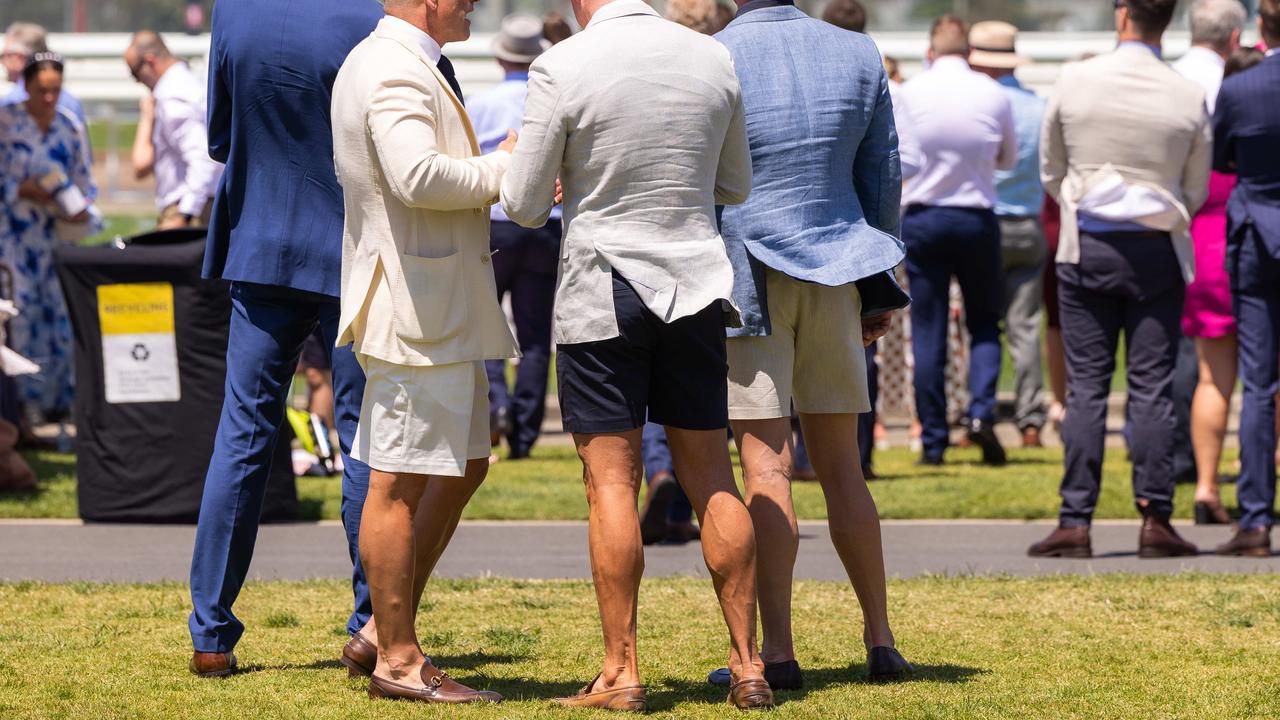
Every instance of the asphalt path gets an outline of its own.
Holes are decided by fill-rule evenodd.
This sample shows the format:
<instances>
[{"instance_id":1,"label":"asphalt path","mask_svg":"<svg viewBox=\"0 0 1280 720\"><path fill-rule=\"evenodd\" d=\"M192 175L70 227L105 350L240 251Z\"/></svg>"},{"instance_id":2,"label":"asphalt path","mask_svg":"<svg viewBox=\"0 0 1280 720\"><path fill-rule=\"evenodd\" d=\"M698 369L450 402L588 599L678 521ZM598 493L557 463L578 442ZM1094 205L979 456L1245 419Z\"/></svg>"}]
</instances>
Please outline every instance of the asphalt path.
<instances>
[{"instance_id":1,"label":"asphalt path","mask_svg":"<svg viewBox=\"0 0 1280 720\"><path fill-rule=\"evenodd\" d=\"M1025 576L1061 574L1210 572L1215 573L1272 573L1280 571L1280 553L1264 559L1222 558L1207 553L1228 535L1226 528L1182 526L1178 530L1202 549L1201 556L1151 561L1137 558L1138 523L1126 521L1096 522L1093 532L1095 558L1088 560L1051 560L1027 558L1025 548L1052 530L1051 522L957 521L887 521L882 525L887 569L890 577L949 576L1003 574ZM194 537L194 526L85 524L65 521L0 521L0 580L147 582L186 579ZM586 525L581 522L463 522L437 569L439 576L455 578L489 576L535 579L590 578ZM340 578L348 576L351 570L342 526L334 522L262 526L249 576L258 579ZM843 568L831 544L825 522L802 522L797 579L845 580ZM645 549L646 576L707 576L698 543L681 546L652 546Z\"/></svg>"}]
</instances>

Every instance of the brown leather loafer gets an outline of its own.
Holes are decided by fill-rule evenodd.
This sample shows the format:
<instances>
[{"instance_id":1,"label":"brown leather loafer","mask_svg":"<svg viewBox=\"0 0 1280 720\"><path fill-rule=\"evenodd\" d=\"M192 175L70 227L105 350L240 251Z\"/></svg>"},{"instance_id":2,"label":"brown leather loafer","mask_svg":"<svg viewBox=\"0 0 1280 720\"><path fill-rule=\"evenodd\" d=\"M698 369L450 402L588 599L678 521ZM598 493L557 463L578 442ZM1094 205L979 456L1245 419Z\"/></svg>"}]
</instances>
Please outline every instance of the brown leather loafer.
<instances>
[{"instance_id":1,"label":"brown leather loafer","mask_svg":"<svg viewBox=\"0 0 1280 720\"><path fill-rule=\"evenodd\" d=\"M565 707L602 709L606 710L644 713L647 708L647 696L645 688L639 685L613 688L606 690L592 691L602 674L598 674L595 679L573 696L553 699L553 702Z\"/></svg>"},{"instance_id":2,"label":"brown leather loafer","mask_svg":"<svg viewBox=\"0 0 1280 720\"><path fill-rule=\"evenodd\" d=\"M1176 532L1167 519L1160 519L1153 517L1146 517L1143 522L1140 537L1138 557L1143 559L1189 556L1198 555L1198 550L1195 545L1185 540Z\"/></svg>"},{"instance_id":3,"label":"brown leather loafer","mask_svg":"<svg viewBox=\"0 0 1280 720\"><path fill-rule=\"evenodd\" d=\"M1270 528L1258 527L1260 528L1244 529L1237 531L1229 541L1218 546L1215 550L1215 554L1227 556L1266 557L1271 555Z\"/></svg>"},{"instance_id":4,"label":"brown leather loafer","mask_svg":"<svg viewBox=\"0 0 1280 720\"><path fill-rule=\"evenodd\" d=\"M372 699L381 699L402 700L441 704L498 703L504 698L496 692L474 690L455 681L446 674L429 663L423 666L421 677L426 687L417 688L399 684L371 675L367 695Z\"/></svg>"},{"instance_id":5,"label":"brown leather loafer","mask_svg":"<svg viewBox=\"0 0 1280 720\"><path fill-rule=\"evenodd\" d=\"M343 648L340 657L340 662L348 668L349 677L356 678L362 676L371 678L376 667L378 651L376 645L372 644L357 632L350 639Z\"/></svg>"},{"instance_id":6,"label":"brown leather loafer","mask_svg":"<svg viewBox=\"0 0 1280 720\"><path fill-rule=\"evenodd\" d=\"M229 676L237 671L237 661L233 653L211 653L198 651L193 653L189 666L190 671L197 676L203 678L217 678Z\"/></svg>"},{"instance_id":7,"label":"brown leather loafer","mask_svg":"<svg viewBox=\"0 0 1280 720\"><path fill-rule=\"evenodd\" d=\"M740 680L732 683L728 697L727 702L742 710L768 709L774 707L774 697L768 682L762 678Z\"/></svg>"},{"instance_id":8,"label":"brown leather loafer","mask_svg":"<svg viewBox=\"0 0 1280 720\"><path fill-rule=\"evenodd\" d=\"M1063 527L1059 526L1048 537L1030 547L1027 552L1029 557L1092 558L1090 533L1088 527Z\"/></svg>"}]
</instances>

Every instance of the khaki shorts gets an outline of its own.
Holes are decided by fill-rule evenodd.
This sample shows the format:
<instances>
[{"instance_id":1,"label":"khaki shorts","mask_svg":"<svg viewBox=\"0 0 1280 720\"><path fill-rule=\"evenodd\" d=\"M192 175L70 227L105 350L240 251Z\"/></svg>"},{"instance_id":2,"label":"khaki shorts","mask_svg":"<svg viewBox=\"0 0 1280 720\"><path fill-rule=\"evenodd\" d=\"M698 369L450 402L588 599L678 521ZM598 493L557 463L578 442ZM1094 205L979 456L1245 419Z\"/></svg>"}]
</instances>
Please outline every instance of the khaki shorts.
<instances>
[{"instance_id":1,"label":"khaki shorts","mask_svg":"<svg viewBox=\"0 0 1280 720\"><path fill-rule=\"evenodd\" d=\"M790 417L793 400L797 412L816 414L862 413L870 410L865 349L862 342L861 299L853 283L834 287L799 281L771 269L766 269L767 305L772 334L761 337L729 337L727 344L729 364L729 415L731 420L751 420Z\"/></svg>"},{"instance_id":2,"label":"khaki shorts","mask_svg":"<svg viewBox=\"0 0 1280 720\"><path fill-rule=\"evenodd\" d=\"M488 457L490 452L488 386L483 362L467 362L425 367L398 365L365 355L357 355L366 375L366 384L352 456L378 471L462 477L468 460Z\"/></svg>"}]
</instances>

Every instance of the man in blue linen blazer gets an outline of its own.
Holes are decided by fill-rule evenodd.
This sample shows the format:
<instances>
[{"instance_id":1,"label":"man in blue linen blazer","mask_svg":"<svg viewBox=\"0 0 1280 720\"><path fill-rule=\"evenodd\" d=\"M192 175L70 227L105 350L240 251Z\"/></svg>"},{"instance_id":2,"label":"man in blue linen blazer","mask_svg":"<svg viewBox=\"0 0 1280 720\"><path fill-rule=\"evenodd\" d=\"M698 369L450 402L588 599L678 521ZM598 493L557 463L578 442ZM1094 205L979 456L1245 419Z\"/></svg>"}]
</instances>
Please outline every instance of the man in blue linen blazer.
<instances>
[{"instance_id":1,"label":"man in blue linen blazer","mask_svg":"<svg viewBox=\"0 0 1280 720\"><path fill-rule=\"evenodd\" d=\"M884 573L876 511L863 476L856 442L858 414L869 409L864 343L883 333L883 317L860 321L865 301L853 283L885 274L904 258L899 229L901 170L888 83L877 46L868 37L808 17L789 0L740 0L738 16L716 38L730 49L742 90L753 168L752 194L745 204L724 208L721 228L735 272L734 301L741 311L744 327L729 331L730 417L742 453L746 486L758 542L758 579L766 677L776 689L794 689L802 683L790 636L791 580L798 542L788 480L791 470L791 406L799 412L815 470L823 484L838 552L854 571L866 622L870 673L875 679L900 679L910 668L896 651L886 611Z\"/></svg>"},{"instance_id":2,"label":"man in blue linen blazer","mask_svg":"<svg viewBox=\"0 0 1280 720\"><path fill-rule=\"evenodd\" d=\"M1238 182L1228 204L1228 238L1227 261L1237 325L1240 375L1243 386L1240 432L1241 471L1237 485L1242 514L1236 535L1217 549L1218 554L1271 556L1270 534L1276 495L1276 411L1275 396L1280 380L1280 313L1280 164L1280 56L1280 0L1262 0L1258 5L1260 34L1270 49L1260 65L1225 79L1218 97L1214 120L1214 166L1220 172L1237 174Z\"/></svg>"},{"instance_id":3,"label":"man in blue linen blazer","mask_svg":"<svg viewBox=\"0 0 1280 720\"><path fill-rule=\"evenodd\" d=\"M374 0L312 0L267 6L253 0L219 0L213 14L208 87L209 152L212 158L227 165L214 199L203 276L230 281L232 302L225 399L214 449L205 484L191 568L193 671L202 676L226 675L236 670L232 650L245 629L231 610L249 568L272 452L283 418L286 398L304 340L318 327L328 349L334 348L338 321L344 200L334 170L330 110L331 90L336 74L351 48L370 34L384 12ZM360 517L368 482L368 467L348 457L362 401L364 376L349 347L332 350L336 418L344 464L342 514L354 567L355 609L346 628L353 634L368 621L372 608L356 548Z\"/></svg>"}]
</instances>

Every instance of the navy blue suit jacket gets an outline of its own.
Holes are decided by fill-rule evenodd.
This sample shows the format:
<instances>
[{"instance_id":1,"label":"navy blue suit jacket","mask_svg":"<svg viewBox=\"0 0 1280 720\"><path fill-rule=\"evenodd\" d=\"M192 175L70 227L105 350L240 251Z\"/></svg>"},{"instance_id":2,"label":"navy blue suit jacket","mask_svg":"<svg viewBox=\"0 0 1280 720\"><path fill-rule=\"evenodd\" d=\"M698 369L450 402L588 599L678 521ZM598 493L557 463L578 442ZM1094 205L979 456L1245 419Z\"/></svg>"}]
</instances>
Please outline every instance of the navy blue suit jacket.
<instances>
[{"instance_id":1,"label":"navy blue suit jacket","mask_svg":"<svg viewBox=\"0 0 1280 720\"><path fill-rule=\"evenodd\" d=\"M213 204L203 272L205 277L288 287L335 297L339 295L343 223L343 196L335 175L330 117L331 90L338 70L352 48L370 34L384 13L376 0L287 0L266 6L258 0L218 0L213 13L208 89L209 152L212 158L227 164Z\"/></svg>"},{"instance_id":2,"label":"navy blue suit jacket","mask_svg":"<svg viewBox=\"0 0 1280 720\"><path fill-rule=\"evenodd\" d=\"M1218 97L1214 120L1214 167L1220 172L1237 174L1238 183L1228 204L1228 238L1233 242L1239 242L1242 234L1253 227L1273 257L1280 258L1280 109L1280 55L1273 55L1255 67L1225 79Z\"/></svg>"}]
</instances>

